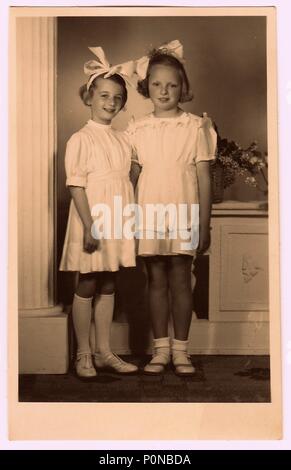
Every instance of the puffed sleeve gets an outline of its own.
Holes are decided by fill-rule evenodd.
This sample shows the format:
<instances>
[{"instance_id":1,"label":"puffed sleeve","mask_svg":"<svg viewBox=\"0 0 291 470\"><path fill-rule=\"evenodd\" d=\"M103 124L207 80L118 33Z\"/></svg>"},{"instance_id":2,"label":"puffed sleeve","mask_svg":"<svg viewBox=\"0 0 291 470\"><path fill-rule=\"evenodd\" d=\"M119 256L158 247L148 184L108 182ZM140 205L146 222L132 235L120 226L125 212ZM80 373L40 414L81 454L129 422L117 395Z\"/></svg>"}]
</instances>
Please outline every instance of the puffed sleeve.
<instances>
[{"instance_id":1,"label":"puffed sleeve","mask_svg":"<svg viewBox=\"0 0 291 470\"><path fill-rule=\"evenodd\" d=\"M217 142L217 134L212 126L200 126L198 129L196 160L195 158L196 163L200 161L206 161L215 159L216 146Z\"/></svg>"},{"instance_id":2,"label":"puffed sleeve","mask_svg":"<svg viewBox=\"0 0 291 470\"><path fill-rule=\"evenodd\" d=\"M89 153L90 152L88 139L81 132L77 132L68 140L66 148L65 160L66 180L66 186L74 186L87 187L87 181L88 165L87 165Z\"/></svg>"},{"instance_id":3,"label":"puffed sleeve","mask_svg":"<svg viewBox=\"0 0 291 470\"><path fill-rule=\"evenodd\" d=\"M132 154L131 159L133 163L135 163L140 164L138 160L138 157L136 147L136 132L135 121L133 117L129 120L128 126L125 132L130 144L132 150Z\"/></svg>"}]
</instances>

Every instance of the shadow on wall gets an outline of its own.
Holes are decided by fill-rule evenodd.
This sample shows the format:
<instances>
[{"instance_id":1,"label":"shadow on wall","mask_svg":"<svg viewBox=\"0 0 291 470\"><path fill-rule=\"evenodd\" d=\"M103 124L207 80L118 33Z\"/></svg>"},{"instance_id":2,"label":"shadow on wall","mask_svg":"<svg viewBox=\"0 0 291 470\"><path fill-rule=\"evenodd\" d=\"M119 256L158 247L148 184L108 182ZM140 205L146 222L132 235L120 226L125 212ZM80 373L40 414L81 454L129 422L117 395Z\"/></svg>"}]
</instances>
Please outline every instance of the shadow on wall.
<instances>
[{"instance_id":1,"label":"shadow on wall","mask_svg":"<svg viewBox=\"0 0 291 470\"><path fill-rule=\"evenodd\" d=\"M140 355L144 354L149 345L150 321L148 310L147 293L147 276L145 266L141 258L137 258L137 268L131 268L121 269L118 277L116 293L116 307L114 317L114 321L125 322L129 324L129 347L132 352Z\"/></svg>"}]
</instances>

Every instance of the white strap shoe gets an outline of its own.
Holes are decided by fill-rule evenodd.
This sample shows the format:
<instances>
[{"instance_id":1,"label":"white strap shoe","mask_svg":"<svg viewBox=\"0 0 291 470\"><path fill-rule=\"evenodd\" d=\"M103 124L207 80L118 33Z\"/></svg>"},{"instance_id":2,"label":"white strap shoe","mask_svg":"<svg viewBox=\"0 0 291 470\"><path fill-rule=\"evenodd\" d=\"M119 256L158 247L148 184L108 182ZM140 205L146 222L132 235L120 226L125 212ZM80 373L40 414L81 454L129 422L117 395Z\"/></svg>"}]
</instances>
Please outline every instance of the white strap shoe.
<instances>
[{"instance_id":1,"label":"white strap shoe","mask_svg":"<svg viewBox=\"0 0 291 470\"><path fill-rule=\"evenodd\" d=\"M89 353L77 353L77 359L76 357L75 367L77 375L82 378L91 378L96 376L97 374L95 369L92 363L91 352Z\"/></svg>"},{"instance_id":2,"label":"white strap shoe","mask_svg":"<svg viewBox=\"0 0 291 470\"><path fill-rule=\"evenodd\" d=\"M167 365L170 361L170 337L164 338L158 338L153 340L153 356L151 360L144 368L144 373L148 375L159 375L163 373Z\"/></svg>"},{"instance_id":3,"label":"white strap shoe","mask_svg":"<svg viewBox=\"0 0 291 470\"><path fill-rule=\"evenodd\" d=\"M102 354L98 352L94 353L94 363L97 369L109 369L120 374L129 374L134 373L138 371L138 367L134 364L128 363L121 359L118 355L113 353L110 351L107 353Z\"/></svg>"},{"instance_id":4,"label":"white strap shoe","mask_svg":"<svg viewBox=\"0 0 291 470\"><path fill-rule=\"evenodd\" d=\"M191 376L195 375L196 371L191 361L191 357L187 352L188 341L182 341L173 339L172 350L172 358L173 364L175 368L175 373L180 376Z\"/></svg>"}]
</instances>

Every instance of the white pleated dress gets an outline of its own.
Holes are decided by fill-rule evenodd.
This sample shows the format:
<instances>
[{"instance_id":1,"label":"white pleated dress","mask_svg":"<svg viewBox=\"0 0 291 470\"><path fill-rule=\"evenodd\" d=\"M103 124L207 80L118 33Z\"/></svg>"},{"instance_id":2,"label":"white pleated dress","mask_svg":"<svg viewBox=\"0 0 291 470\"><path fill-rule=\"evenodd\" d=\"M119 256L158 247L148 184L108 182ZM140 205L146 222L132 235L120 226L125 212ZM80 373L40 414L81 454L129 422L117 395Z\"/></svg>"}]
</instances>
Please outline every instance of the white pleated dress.
<instances>
[{"instance_id":1,"label":"white pleated dress","mask_svg":"<svg viewBox=\"0 0 291 470\"><path fill-rule=\"evenodd\" d=\"M113 222L116 197L118 201L118 209L122 211L124 206L134 202L133 188L129 178L131 159L131 149L127 138L123 133L113 129L110 125L105 125L89 120L85 126L71 137L67 143L65 159L66 181L66 186L76 186L85 188L90 210L97 204L105 204L110 210L112 226L112 237L101 238L98 250L91 254L85 252L83 246L83 225L72 199L71 202L60 268L61 271L78 271L82 273L105 271L118 271L120 266L129 267L135 266L135 244L134 239L123 238L122 226L117 226L117 235L113 231Z\"/></svg>"},{"instance_id":2,"label":"white pleated dress","mask_svg":"<svg viewBox=\"0 0 291 470\"><path fill-rule=\"evenodd\" d=\"M195 230L199 237L199 214L196 221L191 219L191 205L195 205L199 212L199 198L196 166L199 161L209 161L215 158L216 140L216 132L212 127L208 128L202 127L202 118L190 113L183 112L180 116L172 118L158 118L152 113L143 118L130 121L127 131L133 151L133 160L139 164L141 169L136 192L136 200L141 207L143 216L138 228L138 255L144 256L185 254L194 256L199 240L186 244L188 231L188 242L191 230ZM174 221L166 213L163 226L152 225L146 216L147 206L160 204L164 208L173 204L177 209L178 215L181 205L187 208L186 219L177 222L177 235L173 231L173 225Z\"/></svg>"}]
</instances>

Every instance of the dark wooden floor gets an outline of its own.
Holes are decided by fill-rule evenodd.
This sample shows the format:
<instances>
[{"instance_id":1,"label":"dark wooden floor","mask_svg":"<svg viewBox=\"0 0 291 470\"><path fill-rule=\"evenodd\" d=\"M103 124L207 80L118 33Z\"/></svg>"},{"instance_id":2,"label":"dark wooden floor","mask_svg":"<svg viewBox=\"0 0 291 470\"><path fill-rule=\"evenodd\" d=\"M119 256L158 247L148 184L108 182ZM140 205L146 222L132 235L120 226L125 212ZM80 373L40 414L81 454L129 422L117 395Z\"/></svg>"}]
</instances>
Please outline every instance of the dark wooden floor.
<instances>
[{"instance_id":1,"label":"dark wooden floor","mask_svg":"<svg viewBox=\"0 0 291 470\"><path fill-rule=\"evenodd\" d=\"M170 366L162 377L145 376L141 372L131 376L123 376L101 371L93 381L85 382L76 377L73 370L64 375L20 375L19 380L19 401L24 402L160 402L194 402L198 403L207 402L219 402L223 403L234 402L242 403L271 402L269 356L200 356L192 356L192 361L197 370L196 376L189 378L181 378L176 376ZM139 366L143 365L148 358L141 361L134 358L126 357Z\"/></svg>"}]
</instances>

